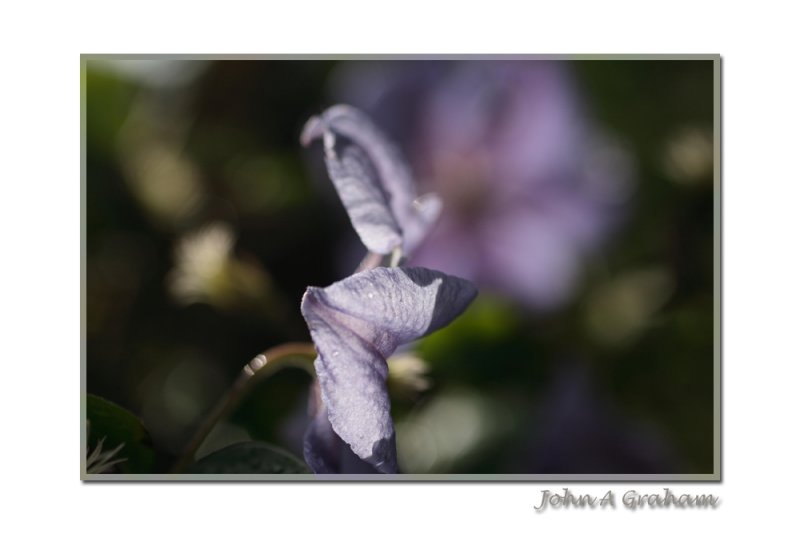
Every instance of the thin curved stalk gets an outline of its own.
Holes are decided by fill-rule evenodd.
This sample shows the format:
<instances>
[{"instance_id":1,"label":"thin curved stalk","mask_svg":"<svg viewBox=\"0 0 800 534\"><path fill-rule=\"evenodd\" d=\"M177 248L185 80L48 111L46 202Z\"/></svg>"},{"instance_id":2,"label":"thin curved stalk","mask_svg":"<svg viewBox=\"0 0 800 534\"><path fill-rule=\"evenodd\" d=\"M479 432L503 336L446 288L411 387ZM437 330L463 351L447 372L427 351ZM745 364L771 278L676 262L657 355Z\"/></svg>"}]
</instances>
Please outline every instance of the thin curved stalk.
<instances>
[{"instance_id":1,"label":"thin curved stalk","mask_svg":"<svg viewBox=\"0 0 800 534\"><path fill-rule=\"evenodd\" d=\"M195 453L216 425L230 415L256 384L286 367L298 367L306 370L313 376L313 362L316 356L316 351L314 345L310 343L285 343L262 352L245 365L235 382L203 421L172 468L170 473L180 473L194 460Z\"/></svg>"}]
</instances>

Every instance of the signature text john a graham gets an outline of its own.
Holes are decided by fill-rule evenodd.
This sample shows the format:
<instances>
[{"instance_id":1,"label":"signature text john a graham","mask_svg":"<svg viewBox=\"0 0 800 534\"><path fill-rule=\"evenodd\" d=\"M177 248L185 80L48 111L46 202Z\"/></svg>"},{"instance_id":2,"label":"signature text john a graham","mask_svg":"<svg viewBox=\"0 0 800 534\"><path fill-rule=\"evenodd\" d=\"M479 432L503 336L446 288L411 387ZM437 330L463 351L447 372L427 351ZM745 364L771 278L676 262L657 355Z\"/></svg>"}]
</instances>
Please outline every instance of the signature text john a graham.
<instances>
[{"instance_id":1,"label":"signature text john a graham","mask_svg":"<svg viewBox=\"0 0 800 534\"><path fill-rule=\"evenodd\" d=\"M719 497L712 494L677 494L665 487L661 493L643 493L632 490L624 492L620 500L622 507L631 510L647 508L701 508L715 509L719 504ZM538 513L550 509L589 508L617 508L617 495L610 490L601 495L583 494L576 494L567 488L563 488L561 492L552 492L548 490L542 490L541 501L535 508Z\"/></svg>"}]
</instances>

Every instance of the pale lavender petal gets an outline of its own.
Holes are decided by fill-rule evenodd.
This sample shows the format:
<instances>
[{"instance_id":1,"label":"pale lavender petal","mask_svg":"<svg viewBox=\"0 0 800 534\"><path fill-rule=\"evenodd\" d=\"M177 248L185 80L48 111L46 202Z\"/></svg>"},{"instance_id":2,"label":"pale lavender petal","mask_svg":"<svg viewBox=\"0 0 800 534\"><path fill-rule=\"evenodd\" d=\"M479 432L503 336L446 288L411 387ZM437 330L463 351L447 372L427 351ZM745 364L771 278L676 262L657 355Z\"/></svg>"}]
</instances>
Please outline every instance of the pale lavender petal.
<instances>
[{"instance_id":1,"label":"pale lavender petal","mask_svg":"<svg viewBox=\"0 0 800 534\"><path fill-rule=\"evenodd\" d=\"M386 384L388 369L385 359L392 354L398 345L410 342L448 324L463 311L476 295L475 287L468 281L423 268L374 268L354 275L327 288L308 288L300 308L308 325L319 355L315 363L322 399L334 430L358 456L385 473L396 472L396 456L395 439Z\"/></svg>"},{"instance_id":2,"label":"pale lavender petal","mask_svg":"<svg viewBox=\"0 0 800 534\"><path fill-rule=\"evenodd\" d=\"M392 210L401 221L410 209L417 195L410 168L396 145L391 142L364 113L351 106L340 104L331 107L322 114L322 121L335 133L345 136L365 150L375 165L380 180L388 194Z\"/></svg>"},{"instance_id":3,"label":"pale lavender petal","mask_svg":"<svg viewBox=\"0 0 800 534\"><path fill-rule=\"evenodd\" d=\"M399 150L367 116L357 109L347 105L340 104L331 107L318 117L313 117L306 123L300 140L305 146L315 139L324 136L327 130L338 136L342 136L363 150L376 171L377 181L384 194L384 201L388 203L388 208L404 237L403 248L407 255L425 236L438 215L437 201L432 199L426 200L422 206L415 204L417 193L409 166ZM366 247L376 252L381 252L364 241ZM362 231L356 226L356 228L363 241Z\"/></svg>"},{"instance_id":4,"label":"pale lavender petal","mask_svg":"<svg viewBox=\"0 0 800 534\"><path fill-rule=\"evenodd\" d=\"M434 193L430 193L415 200L414 204L422 219L426 225L431 225L437 221L443 208L443 204L440 196Z\"/></svg>"},{"instance_id":5,"label":"pale lavender petal","mask_svg":"<svg viewBox=\"0 0 800 534\"><path fill-rule=\"evenodd\" d=\"M431 193L418 198L414 202L413 207L417 215L409 219L404 229L404 251L408 254L412 253L421 244L431 231L438 220L443 207L441 197L435 194Z\"/></svg>"},{"instance_id":6,"label":"pale lavender petal","mask_svg":"<svg viewBox=\"0 0 800 534\"><path fill-rule=\"evenodd\" d=\"M324 132L324 124L321 118L317 116L312 116L305 124L301 133L300 140L302 146L307 147L316 139L321 138Z\"/></svg>"},{"instance_id":7,"label":"pale lavender petal","mask_svg":"<svg viewBox=\"0 0 800 534\"><path fill-rule=\"evenodd\" d=\"M322 400L328 411L328 417L335 432L347 443L357 455L383 472L389 473L396 472L396 455L394 431L390 413L390 404L385 384L389 372L385 359L375 348L342 323L342 313L326 305L322 299L324 290L310 287L303 299L302 310L318 352L315 367L320 385Z\"/></svg>"},{"instance_id":8,"label":"pale lavender petal","mask_svg":"<svg viewBox=\"0 0 800 534\"><path fill-rule=\"evenodd\" d=\"M323 409L312 420L306 431L304 442L304 457L307 463L316 474L376 474L381 473L370 464L362 460L354 454L350 447L334 432L328 417L327 411Z\"/></svg>"},{"instance_id":9,"label":"pale lavender petal","mask_svg":"<svg viewBox=\"0 0 800 534\"><path fill-rule=\"evenodd\" d=\"M343 323L352 331L375 346L384 357L388 357L398 345L411 342L446 325L463 312L478 293L472 283L463 279L421 267L401 268L376 268L353 275L324 289L310 288L305 296L312 295L320 300L324 306L339 313L337 320Z\"/></svg>"},{"instance_id":10,"label":"pale lavender petal","mask_svg":"<svg viewBox=\"0 0 800 534\"><path fill-rule=\"evenodd\" d=\"M325 159L329 175L357 233L368 250L381 254L388 254L403 243L401 231L389 208L386 196L364 151L355 145L349 145L342 150L340 158L334 150L326 153Z\"/></svg>"}]
</instances>

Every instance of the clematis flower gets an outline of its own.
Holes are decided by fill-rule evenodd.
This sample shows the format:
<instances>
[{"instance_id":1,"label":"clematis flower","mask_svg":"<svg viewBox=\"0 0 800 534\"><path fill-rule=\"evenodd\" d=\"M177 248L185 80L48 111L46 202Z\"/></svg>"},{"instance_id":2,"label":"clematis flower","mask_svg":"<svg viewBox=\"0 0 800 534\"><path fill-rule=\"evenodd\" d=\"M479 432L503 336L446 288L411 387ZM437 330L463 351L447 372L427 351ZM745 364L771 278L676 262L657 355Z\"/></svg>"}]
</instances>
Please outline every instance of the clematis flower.
<instances>
[{"instance_id":1,"label":"clematis flower","mask_svg":"<svg viewBox=\"0 0 800 534\"><path fill-rule=\"evenodd\" d=\"M577 286L585 263L604 243L625 212L631 189L631 156L612 137L600 132L587 116L567 64L557 61L477 61L345 62L333 80L334 96L363 108L398 139L426 185L441 195L445 206L437 226L411 257L411 264L423 265L474 280L478 285L506 295L534 309L551 310L566 303Z\"/></svg>"},{"instance_id":2,"label":"clematis flower","mask_svg":"<svg viewBox=\"0 0 800 534\"><path fill-rule=\"evenodd\" d=\"M341 451L328 428L328 423L337 436L343 440L358 457L383 473L397 472L395 437L386 382L389 373L386 360L400 346L414 341L445 326L462 313L478 293L473 285L466 280L423 268L390 268L378 267L351 276L326 288L309 287L302 299L301 309L319 354L315 362L322 405L306 437L305 454L306 460L315 472L335 472L341 469Z\"/></svg>"},{"instance_id":3,"label":"clematis flower","mask_svg":"<svg viewBox=\"0 0 800 534\"><path fill-rule=\"evenodd\" d=\"M357 233L371 254L355 274L326 288L309 287L302 298L301 309L318 352L315 364L317 379L314 389L312 412L315 416L305 436L304 457L316 473L357 472L397 473L397 454L387 386L388 370L387 360L399 346L412 342L446 325L460 315L477 294L475 287L466 280L421 267L397 268L403 256L414 250L431 228L441 209L441 201L434 195L418 197L409 168L399 151L363 113L349 106L338 105L309 120L303 130L300 141L305 146L322 137L328 173ZM391 267L377 267L389 254Z\"/></svg>"}]
</instances>

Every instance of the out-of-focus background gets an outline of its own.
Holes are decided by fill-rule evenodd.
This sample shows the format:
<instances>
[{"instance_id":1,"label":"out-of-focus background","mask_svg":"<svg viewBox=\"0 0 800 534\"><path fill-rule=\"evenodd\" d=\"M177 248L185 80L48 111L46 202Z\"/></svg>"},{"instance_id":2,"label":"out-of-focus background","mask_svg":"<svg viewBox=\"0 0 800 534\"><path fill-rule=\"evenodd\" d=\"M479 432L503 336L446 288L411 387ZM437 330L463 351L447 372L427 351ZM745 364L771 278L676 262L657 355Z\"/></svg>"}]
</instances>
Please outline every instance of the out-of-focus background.
<instances>
[{"instance_id":1,"label":"out-of-focus background","mask_svg":"<svg viewBox=\"0 0 800 534\"><path fill-rule=\"evenodd\" d=\"M152 470L165 471L250 358L285 341L310 341L298 304L307 285L327 286L352 272L364 252L324 172L319 144L303 150L297 139L305 119L334 103L347 102L367 112L400 146L414 171L421 192L437 191L444 199L443 219L410 261L474 280L481 294L461 319L413 347L415 358L395 367L407 386L392 391L400 467L405 473L709 473L713 471L714 237L713 61L298 61L118 60L92 59L85 62L86 391L123 406L142 420L156 455ZM311 378L301 369L286 369L260 384L202 446L201 455L238 441L264 440L301 456Z\"/></svg>"}]
</instances>

